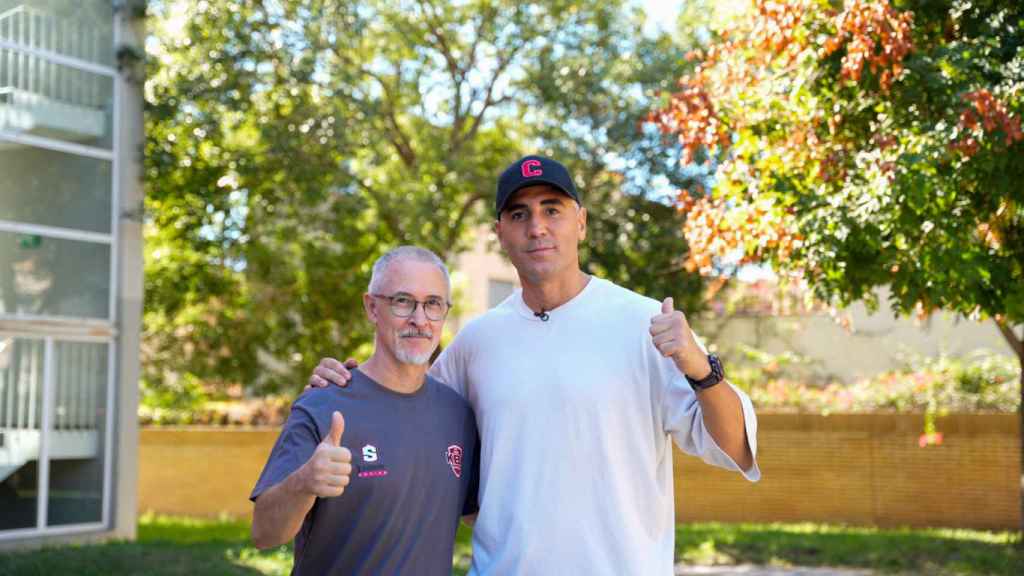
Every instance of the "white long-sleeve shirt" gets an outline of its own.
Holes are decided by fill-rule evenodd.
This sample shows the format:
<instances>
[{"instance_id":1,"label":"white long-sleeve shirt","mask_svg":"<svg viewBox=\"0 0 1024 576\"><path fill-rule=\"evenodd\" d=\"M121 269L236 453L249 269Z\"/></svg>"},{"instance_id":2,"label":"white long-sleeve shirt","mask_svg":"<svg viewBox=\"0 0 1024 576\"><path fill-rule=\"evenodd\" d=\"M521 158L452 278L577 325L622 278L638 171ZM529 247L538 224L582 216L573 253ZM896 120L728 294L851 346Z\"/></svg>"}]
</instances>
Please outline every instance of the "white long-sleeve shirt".
<instances>
[{"instance_id":1,"label":"white long-sleeve shirt","mask_svg":"<svg viewBox=\"0 0 1024 576\"><path fill-rule=\"evenodd\" d=\"M671 359L660 356L649 335L650 319L660 313L660 303L594 277L579 295L539 320L526 305L519 290L494 309L466 325L432 367L431 374L463 394L474 407L481 436L480 512L473 530L473 574L550 574L560 576L580 574L672 574L675 533L671 436L681 449L719 467L740 471L736 463L718 447L703 422L697 397ZM736 389L741 400L748 443L756 459L756 417L748 396ZM742 475L755 482L761 475L756 463Z\"/></svg>"}]
</instances>

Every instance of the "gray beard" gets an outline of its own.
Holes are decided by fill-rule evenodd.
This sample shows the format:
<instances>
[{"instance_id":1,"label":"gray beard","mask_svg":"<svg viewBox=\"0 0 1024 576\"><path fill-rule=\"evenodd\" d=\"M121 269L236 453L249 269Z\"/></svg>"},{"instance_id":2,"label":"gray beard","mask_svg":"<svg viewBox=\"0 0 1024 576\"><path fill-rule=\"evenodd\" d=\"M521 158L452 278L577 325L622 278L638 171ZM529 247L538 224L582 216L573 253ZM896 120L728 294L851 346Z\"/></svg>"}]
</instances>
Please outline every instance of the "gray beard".
<instances>
[{"instance_id":1,"label":"gray beard","mask_svg":"<svg viewBox=\"0 0 1024 576\"><path fill-rule=\"evenodd\" d=\"M428 363L433 352L425 353L417 355L404 349L400 346L396 347L395 355L398 361L404 364L415 365L423 365Z\"/></svg>"}]
</instances>

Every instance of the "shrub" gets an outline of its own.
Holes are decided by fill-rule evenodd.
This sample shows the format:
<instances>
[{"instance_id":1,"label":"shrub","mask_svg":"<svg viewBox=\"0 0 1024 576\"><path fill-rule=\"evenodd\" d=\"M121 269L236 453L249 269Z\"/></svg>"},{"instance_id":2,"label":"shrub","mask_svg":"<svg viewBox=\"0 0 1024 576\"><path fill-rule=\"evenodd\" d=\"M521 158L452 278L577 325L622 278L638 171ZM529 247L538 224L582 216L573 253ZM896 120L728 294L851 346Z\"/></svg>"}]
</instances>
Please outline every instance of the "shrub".
<instances>
[{"instance_id":1,"label":"shrub","mask_svg":"<svg viewBox=\"0 0 1024 576\"><path fill-rule=\"evenodd\" d=\"M966 357L910 358L904 368L886 372L849 384L834 381L819 383L793 379L781 373L773 377L772 366L800 365L801 359L785 356L779 361L771 361L769 355L761 356L759 365L738 370L736 375L730 374L730 381L747 391L755 405L761 409L829 414L833 412L923 412L934 414L956 413L1014 413L1019 408L1019 371L1015 359L985 351L979 351Z\"/></svg>"}]
</instances>

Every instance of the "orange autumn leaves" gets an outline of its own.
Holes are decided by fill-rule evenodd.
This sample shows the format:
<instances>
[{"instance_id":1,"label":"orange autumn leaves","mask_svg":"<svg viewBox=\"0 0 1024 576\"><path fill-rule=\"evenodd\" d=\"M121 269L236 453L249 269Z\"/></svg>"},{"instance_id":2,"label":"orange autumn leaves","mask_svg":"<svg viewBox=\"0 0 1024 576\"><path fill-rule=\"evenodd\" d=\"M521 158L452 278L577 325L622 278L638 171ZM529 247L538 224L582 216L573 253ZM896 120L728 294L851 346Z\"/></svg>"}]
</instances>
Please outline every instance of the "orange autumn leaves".
<instances>
[{"instance_id":1,"label":"orange autumn leaves","mask_svg":"<svg viewBox=\"0 0 1024 576\"><path fill-rule=\"evenodd\" d=\"M809 87L830 69L828 61L840 53L835 88L853 88L875 99L885 98L906 73L905 60L914 50L914 16L895 9L888 0L848 0L840 11L816 0L753 0L752 10L731 25L704 54L693 52L688 57L701 60L693 72L679 79L679 89L664 106L647 117L666 135L675 136L682 146L682 162L691 163L703 153L721 160L717 168L718 188L713 196L682 191L676 205L688 216L684 231L690 248L686 269L713 275L716 261L734 264L768 260L785 261L801 243L791 212L782 206L762 178L805 180L806 193L843 187L850 169L873 170L891 182L894 176L897 140L890 131L877 131L869 141L851 138L844 132L845 110L840 101L823 98ZM1001 130L1008 145L1022 138L1019 120L989 90L979 89L963 95L964 108L948 149L969 158L982 144L985 134ZM859 154L862 167L854 168L850 160Z\"/></svg>"},{"instance_id":2,"label":"orange autumn leaves","mask_svg":"<svg viewBox=\"0 0 1024 576\"><path fill-rule=\"evenodd\" d=\"M986 132L991 133L1001 130L1004 135L1004 144L1009 146L1023 138L1020 118L1008 113L1005 104L996 99L988 90L982 89L963 94L962 98L968 105L960 115L955 138L949 148L968 158L977 153Z\"/></svg>"},{"instance_id":3,"label":"orange autumn leaves","mask_svg":"<svg viewBox=\"0 0 1024 576\"><path fill-rule=\"evenodd\" d=\"M690 164L699 150L705 149L712 155L729 147L732 131L736 129L736 118L731 118L733 126L723 118L714 101L727 95L735 97L741 91L764 78L764 71L772 67L772 61L784 54L790 63L797 58L801 45L795 35L806 7L807 0L789 0L777 2L758 0L755 5L757 16L745 22L746 26L733 33L726 31L721 34L721 42L709 47L706 54L695 51L689 53L686 58L702 60L693 73L679 80L679 91L671 95L669 103L666 107L651 114L648 119L658 125L665 134L675 133L683 147L683 164Z\"/></svg>"},{"instance_id":4,"label":"orange autumn leaves","mask_svg":"<svg viewBox=\"0 0 1024 576\"><path fill-rule=\"evenodd\" d=\"M825 41L821 56L826 57L845 45L846 53L842 59L841 77L859 83L866 62L873 74L878 75L880 88L884 91L888 91L892 83L903 71L902 61L912 49L911 30L914 16L908 12L901 13L892 8L887 1L865 0L855 0L847 3L845 9L834 17L836 33Z\"/></svg>"},{"instance_id":5,"label":"orange autumn leaves","mask_svg":"<svg viewBox=\"0 0 1024 576\"><path fill-rule=\"evenodd\" d=\"M682 190L677 198L678 209L688 215L683 230L689 246L689 253L684 265L689 272L697 272L706 277L714 273L715 258L731 261L735 266L765 260L770 251L784 259L794 248L799 246L801 238L785 221L785 213L774 210L770 204L766 203L731 206L722 198L694 197L686 190Z\"/></svg>"}]
</instances>

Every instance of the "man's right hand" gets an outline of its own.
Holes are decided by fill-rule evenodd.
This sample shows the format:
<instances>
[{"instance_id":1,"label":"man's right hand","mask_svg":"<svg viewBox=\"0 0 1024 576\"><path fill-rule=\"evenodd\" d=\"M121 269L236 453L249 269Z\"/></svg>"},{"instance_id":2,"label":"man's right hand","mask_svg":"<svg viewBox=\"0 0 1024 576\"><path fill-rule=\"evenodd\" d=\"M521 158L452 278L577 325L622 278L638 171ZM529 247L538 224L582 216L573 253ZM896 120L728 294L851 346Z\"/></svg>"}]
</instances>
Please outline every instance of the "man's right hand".
<instances>
[{"instance_id":1,"label":"man's right hand","mask_svg":"<svg viewBox=\"0 0 1024 576\"><path fill-rule=\"evenodd\" d=\"M314 453L302 467L299 474L299 488L302 492L314 495L318 497L335 497L341 495L350 481L350 475L352 470L351 459L351 452L340 444L344 429L345 423L343 415L335 410L332 415L330 432L317 447Z\"/></svg>"},{"instance_id":2,"label":"man's right hand","mask_svg":"<svg viewBox=\"0 0 1024 576\"><path fill-rule=\"evenodd\" d=\"M307 390L314 387L328 387L331 383L343 387L347 387L348 383L352 376L349 370L358 367L358 362L352 358L347 359L344 364L333 358L323 358L313 372L306 387Z\"/></svg>"}]
</instances>

